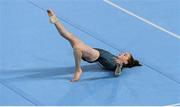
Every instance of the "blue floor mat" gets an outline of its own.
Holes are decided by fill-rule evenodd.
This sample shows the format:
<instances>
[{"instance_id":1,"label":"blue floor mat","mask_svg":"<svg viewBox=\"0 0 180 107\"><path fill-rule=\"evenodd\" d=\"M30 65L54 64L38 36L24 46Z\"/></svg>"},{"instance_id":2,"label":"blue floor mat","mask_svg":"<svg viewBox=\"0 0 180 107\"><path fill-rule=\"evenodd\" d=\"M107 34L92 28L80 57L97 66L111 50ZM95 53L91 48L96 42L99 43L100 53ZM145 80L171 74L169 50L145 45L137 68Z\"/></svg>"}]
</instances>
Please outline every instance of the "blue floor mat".
<instances>
[{"instance_id":1,"label":"blue floor mat","mask_svg":"<svg viewBox=\"0 0 180 107\"><path fill-rule=\"evenodd\" d=\"M77 1L57 0L52 1L48 0L36 0L32 1L22 0L0 0L0 24L0 36L1 42L0 53L1 57L0 64L0 95L5 96L0 98L0 105L166 105L178 103L180 102L180 77L178 76L180 69L180 40L171 36L170 35L151 26L123 12L116 9L102 1L92 0L85 1L81 0ZM83 61L82 64L84 73L83 73L80 81L76 83L69 82L73 76L74 64L72 49L67 41L60 37L54 26L49 23L47 15L43 9L47 9L52 8L65 26L69 30L79 38L92 47L96 47L103 48L115 54L125 51L130 51L144 65L141 67L137 67L130 69L125 69L120 77L117 78L113 76L113 73L102 69L96 64L89 64ZM162 0L154 1L148 1L136 2L111 0L118 5L121 5L125 8L179 35L179 25L178 21L180 16L175 14L179 9L177 0L171 2L167 0L163 2ZM147 9L148 6L153 8ZM168 19L161 19L164 17Z\"/></svg>"}]
</instances>

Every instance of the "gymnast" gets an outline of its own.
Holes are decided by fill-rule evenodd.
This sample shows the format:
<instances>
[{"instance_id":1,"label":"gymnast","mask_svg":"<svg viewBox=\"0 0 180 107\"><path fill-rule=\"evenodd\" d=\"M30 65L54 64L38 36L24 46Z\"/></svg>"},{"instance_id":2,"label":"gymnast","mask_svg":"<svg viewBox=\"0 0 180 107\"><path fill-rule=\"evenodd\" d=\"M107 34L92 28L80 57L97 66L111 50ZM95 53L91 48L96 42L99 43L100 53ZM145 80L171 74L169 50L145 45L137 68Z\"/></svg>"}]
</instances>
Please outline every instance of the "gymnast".
<instances>
[{"instance_id":1,"label":"gymnast","mask_svg":"<svg viewBox=\"0 0 180 107\"><path fill-rule=\"evenodd\" d=\"M94 48L91 47L86 44L78 38L76 37L63 26L56 16L52 10L47 10L48 15L52 24L54 24L61 36L67 40L68 40L73 50L74 57L75 63L74 77L73 78L71 81L72 82L78 81L80 78L82 71L80 63L81 63L81 60L83 60L89 63L92 63L97 62L103 67L108 70L113 71L115 76L119 76L121 74L122 70L122 68L126 67L129 68L136 66L141 66L141 64L139 64L139 61L134 59L131 53L128 52L122 53L116 56L105 50L104 49Z\"/></svg>"}]
</instances>

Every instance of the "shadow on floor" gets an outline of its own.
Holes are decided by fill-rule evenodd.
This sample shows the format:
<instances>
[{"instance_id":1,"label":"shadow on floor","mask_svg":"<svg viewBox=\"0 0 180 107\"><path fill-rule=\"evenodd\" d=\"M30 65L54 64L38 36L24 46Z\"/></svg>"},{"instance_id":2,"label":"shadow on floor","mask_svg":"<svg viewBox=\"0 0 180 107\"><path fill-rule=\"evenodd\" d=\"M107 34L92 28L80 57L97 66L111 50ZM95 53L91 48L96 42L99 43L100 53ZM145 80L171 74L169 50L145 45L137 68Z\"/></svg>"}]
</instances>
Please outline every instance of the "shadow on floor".
<instances>
[{"instance_id":1,"label":"shadow on floor","mask_svg":"<svg viewBox=\"0 0 180 107\"><path fill-rule=\"evenodd\" d=\"M17 80L15 81L20 80L24 80L41 79L62 79L69 80L71 79L74 72L74 67L59 67L55 68L46 68L30 69L13 70L5 71L0 73L1 77L3 77L3 79L8 81ZM105 72L110 72L101 68L96 64L91 64L93 65L84 65L82 66L83 72L100 72L98 71ZM112 78L112 75L108 76L102 77L96 77L92 78L84 79L86 81L90 80L94 80L103 79Z\"/></svg>"}]
</instances>

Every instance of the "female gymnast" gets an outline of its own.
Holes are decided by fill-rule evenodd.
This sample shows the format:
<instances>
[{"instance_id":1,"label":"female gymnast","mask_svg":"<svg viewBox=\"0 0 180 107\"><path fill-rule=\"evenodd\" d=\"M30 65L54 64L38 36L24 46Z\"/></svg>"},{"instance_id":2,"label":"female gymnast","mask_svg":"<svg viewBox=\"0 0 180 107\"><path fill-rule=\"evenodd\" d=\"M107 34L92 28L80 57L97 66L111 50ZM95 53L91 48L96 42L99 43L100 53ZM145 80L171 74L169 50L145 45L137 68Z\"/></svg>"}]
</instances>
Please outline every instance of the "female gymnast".
<instances>
[{"instance_id":1,"label":"female gymnast","mask_svg":"<svg viewBox=\"0 0 180 107\"><path fill-rule=\"evenodd\" d=\"M87 62L92 63L97 62L101 64L105 69L109 70L114 71L115 76L117 76L121 74L122 70L122 68L126 67L130 68L136 66L142 66L140 65L138 60L135 60L131 54L132 53L125 52L127 53L122 53L116 56L105 50L97 48L93 48L87 45L82 41L76 37L74 35L64 28L64 26L60 23L52 10L47 10L48 15L52 24L54 24L61 36L67 40L68 40L72 47L74 55L75 65L74 76L72 80L70 81L73 82L78 81L80 78L82 71L80 63L81 63L81 59Z\"/></svg>"}]
</instances>

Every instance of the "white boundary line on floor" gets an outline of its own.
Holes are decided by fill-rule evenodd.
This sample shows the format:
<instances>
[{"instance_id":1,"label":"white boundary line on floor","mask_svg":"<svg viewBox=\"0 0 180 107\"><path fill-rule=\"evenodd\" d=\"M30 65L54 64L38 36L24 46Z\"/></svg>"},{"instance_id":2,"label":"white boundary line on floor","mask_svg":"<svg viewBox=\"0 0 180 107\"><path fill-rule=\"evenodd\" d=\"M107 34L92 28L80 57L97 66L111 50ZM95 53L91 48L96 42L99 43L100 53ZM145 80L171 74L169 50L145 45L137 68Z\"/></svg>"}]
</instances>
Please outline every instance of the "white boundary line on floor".
<instances>
[{"instance_id":1,"label":"white boundary line on floor","mask_svg":"<svg viewBox=\"0 0 180 107\"><path fill-rule=\"evenodd\" d=\"M179 35L168 30L150 21L132 12L131 12L128 10L114 3L109 0L103 0L104 2L119 10L124 12L131 16L132 16L142 21L147 24L152 26L168 34L180 40L180 35Z\"/></svg>"},{"instance_id":2,"label":"white boundary line on floor","mask_svg":"<svg viewBox=\"0 0 180 107\"><path fill-rule=\"evenodd\" d=\"M169 107L180 106L180 103L176 103L174 104L173 104L165 106L165 107Z\"/></svg>"}]
</instances>

